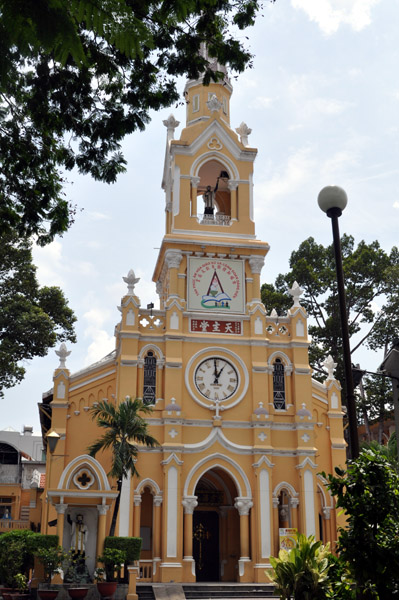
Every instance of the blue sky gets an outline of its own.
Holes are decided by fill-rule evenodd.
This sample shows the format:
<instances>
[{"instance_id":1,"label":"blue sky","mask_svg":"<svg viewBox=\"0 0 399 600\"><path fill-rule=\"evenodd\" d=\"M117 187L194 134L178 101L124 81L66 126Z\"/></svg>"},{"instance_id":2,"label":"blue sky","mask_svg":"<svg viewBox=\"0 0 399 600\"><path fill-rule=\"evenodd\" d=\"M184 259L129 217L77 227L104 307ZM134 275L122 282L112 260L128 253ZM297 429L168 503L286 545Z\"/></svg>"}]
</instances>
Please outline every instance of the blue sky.
<instances>
[{"instance_id":1,"label":"blue sky","mask_svg":"<svg viewBox=\"0 0 399 600\"><path fill-rule=\"evenodd\" d=\"M331 224L317 206L317 194L325 185L338 184L347 191L349 203L340 221L341 231L354 235L356 241L378 239L385 251L399 244L399 46L397 40L399 20L399 1L392 0L277 0L275 4L266 3L255 27L247 31L248 44L255 57L253 68L233 80L234 90L231 105L231 124L234 129L243 121L251 128L250 145L259 148L255 165L255 196L256 236L272 246L262 273L262 282L273 282L278 273L287 271L289 255L310 235L323 244L331 243ZM181 105L153 114L151 123L145 132L132 135L123 143L129 170L111 187L73 173L69 174L68 196L78 207L75 224L66 235L45 248L33 251L40 283L62 287L78 318L76 343L66 364L72 372L87 366L113 349L113 329L119 318L117 307L126 288L122 279L131 267L141 279L136 288L143 306L152 301L157 305L158 299L151 278L164 229L164 199L161 184L166 134L162 121L172 113L181 122L177 136L185 122L185 110ZM27 364L27 376L22 384L6 392L1 428L9 426L21 431L23 425L32 425L39 431L37 403L41 401L41 394L52 386L52 374L59 361L52 349L47 357L35 359ZM381 363L381 356L361 350L353 358L372 371Z\"/></svg>"}]
</instances>

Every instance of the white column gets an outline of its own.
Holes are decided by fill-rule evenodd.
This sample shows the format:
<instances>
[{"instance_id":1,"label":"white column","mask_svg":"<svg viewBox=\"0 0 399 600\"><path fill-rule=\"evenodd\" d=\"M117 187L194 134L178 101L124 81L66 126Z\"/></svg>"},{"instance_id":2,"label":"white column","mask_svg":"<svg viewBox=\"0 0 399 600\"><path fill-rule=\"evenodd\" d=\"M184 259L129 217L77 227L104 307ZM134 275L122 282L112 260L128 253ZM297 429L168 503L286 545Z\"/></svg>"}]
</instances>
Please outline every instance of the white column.
<instances>
[{"instance_id":1,"label":"white column","mask_svg":"<svg viewBox=\"0 0 399 600\"><path fill-rule=\"evenodd\" d=\"M129 471L127 478L123 478L119 511L119 536L130 536L130 524L131 502L131 474Z\"/></svg>"},{"instance_id":2,"label":"white column","mask_svg":"<svg viewBox=\"0 0 399 600\"><path fill-rule=\"evenodd\" d=\"M178 472L176 467L173 466L169 468L168 474L167 497L167 542L166 546L167 550L166 554L168 558L173 558L177 557L177 530L178 504L177 502L178 492L177 488L178 484Z\"/></svg>"},{"instance_id":3,"label":"white column","mask_svg":"<svg viewBox=\"0 0 399 600\"><path fill-rule=\"evenodd\" d=\"M304 484L305 506L306 530L306 536L316 535L315 516L314 489L313 473L309 470L304 471Z\"/></svg>"},{"instance_id":4,"label":"white column","mask_svg":"<svg viewBox=\"0 0 399 600\"><path fill-rule=\"evenodd\" d=\"M270 493L269 474L266 469L261 469L259 476L259 487L260 509L261 548L261 558L267 558L272 554L271 545L271 533L270 510Z\"/></svg>"}]
</instances>

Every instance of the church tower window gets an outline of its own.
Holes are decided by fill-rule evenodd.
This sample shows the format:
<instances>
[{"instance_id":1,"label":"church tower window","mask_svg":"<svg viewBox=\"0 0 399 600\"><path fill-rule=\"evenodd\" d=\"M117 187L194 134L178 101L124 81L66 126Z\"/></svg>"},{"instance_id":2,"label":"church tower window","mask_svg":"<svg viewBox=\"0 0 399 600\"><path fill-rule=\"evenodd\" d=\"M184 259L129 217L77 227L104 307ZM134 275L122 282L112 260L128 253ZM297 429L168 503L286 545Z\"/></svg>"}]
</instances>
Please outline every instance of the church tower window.
<instances>
[{"instance_id":1,"label":"church tower window","mask_svg":"<svg viewBox=\"0 0 399 600\"><path fill-rule=\"evenodd\" d=\"M281 359L277 358L275 361L273 371L273 398L274 408L278 410L286 410L285 387L285 381L284 366Z\"/></svg>"},{"instance_id":2,"label":"church tower window","mask_svg":"<svg viewBox=\"0 0 399 600\"><path fill-rule=\"evenodd\" d=\"M157 361L156 357L152 351L149 351L144 359L144 373L143 396L143 403L147 405L155 404L156 396L156 375Z\"/></svg>"},{"instance_id":3,"label":"church tower window","mask_svg":"<svg viewBox=\"0 0 399 600\"><path fill-rule=\"evenodd\" d=\"M199 94L197 94L193 96L192 105L192 112L198 112L200 107L200 99Z\"/></svg>"}]
</instances>

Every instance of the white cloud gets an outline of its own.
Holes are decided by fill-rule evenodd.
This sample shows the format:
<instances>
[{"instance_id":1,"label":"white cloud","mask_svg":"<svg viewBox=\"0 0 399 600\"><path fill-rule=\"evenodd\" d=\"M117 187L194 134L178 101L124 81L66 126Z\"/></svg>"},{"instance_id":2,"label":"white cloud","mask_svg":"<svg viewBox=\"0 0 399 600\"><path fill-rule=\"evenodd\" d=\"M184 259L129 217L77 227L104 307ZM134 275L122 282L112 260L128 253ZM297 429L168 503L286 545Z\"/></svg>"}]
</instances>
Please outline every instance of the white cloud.
<instances>
[{"instance_id":1,"label":"white cloud","mask_svg":"<svg viewBox=\"0 0 399 600\"><path fill-rule=\"evenodd\" d=\"M281 169L270 177L268 181L257 185L257 195L261 198L263 197L268 204L279 197L287 195L292 193L296 190L305 182L309 180L315 168L316 160L312 155L310 148L302 148L287 158L286 166ZM257 202L259 209L263 202Z\"/></svg>"},{"instance_id":2,"label":"white cloud","mask_svg":"<svg viewBox=\"0 0 399 600\"><path fill-rule=\"evenodd\" d=\"M65 282L61 274L63 268L62 245L59 241L55 241L45 247L41 247L34 245L32 251L34 264L37 266L37 276L41 285L58 286L63 287L65 286Z\"/></svg>"},{"instance_id":3,"label":"white cloud","mask_svg":"<svg viewBox=\"0 0 399 600\"><path fill-rule=\"evenodd\" d=\"M86 213L92 221L93 220L97 220L95 221L104 220L110 220L111 216L100 212L92 211L87 211Z\"/></svg>"},{"instance_id":4,"label":"white cloud","mask_svg":"<svg viewBox=\"0 0 399 600\"><path fill-rule=\"evenodd\" d=\"M330 98L314 98L309 101L307 108L308 112L314 116L315 112L322 114L329 115L336 115L341 113L354 104Z\"/></svg>"},{"instance_id":5,"label":"white cloud","mask_svg":"<svg viewBox=\"0 0 399 600\"><path fill-rule=\"evenodd\" d=\"M275 101L273 98L265 96L257 96L249 103L248 107L251 109L261 109L270 108L274 102Z\"/></svg>"},{"instance_id":6,"label":"white cloud","mask_svg":"<svg viewBox=\"0 0 399 600\"><path fill-rule=\"evenodd\" d=\"M115 345L115 340L114 336L109 335L105 330L99 330L94 332L93 339L92 343L88 346L87 353L85 357L84 361L85 367L99 360L108 354L114 349Z\"/></svg>"},{"instance_id":7,"label":"white cloud","mask_svg":"<svg viewBox=\"0 0 399 600\"><path fill-rule=\"evenodd\" d=\"M378 4L380 0L291 0L291 4L293 8L303 10L308 16L310 20L316 22L320 28L326 35L330 35L336 32L342 24L349 25L354 31L359 31L371 24L371 12L374 5Z\"/></svg>"},{"instance_id":8,"label":"white cloud","mask_svg":"<svg viewBox=\"0 0 399 600\"><path fill-rule=\"evenodd\" d=\"M398 209L399 209L399 201L395 201L393 205L393 208Z\"/></svg>"},{"instance_id":9,"label":"white cloud","mask_svg":"<svg viewBox=\"0 0 399 600\"><path fill-rule=\"evenodd\" d=\"M103 309L99 307L94 307L82 315L87 324L84 330L84 334L85 338L91 338L92 341L89 343L84 361L86 366L100 359L110 352L115 347L115 337L103 328L106 323L110 320L111 315L111 311Z\"/></svg>"},{"instance_id":10,"label":"white cloud","mask_svg":"<svg viewBox=\"0 0 399 600\"><path fill-rule=\"evenodd\" d=\"M96 308L92 308L83 314L83 319L85 319L87 323L87 326L85 330L85 336L90 335L91 331L97 329L101 328L104 324L111 316L110 310L98 307Z\"/></svg>"}]
</instances>

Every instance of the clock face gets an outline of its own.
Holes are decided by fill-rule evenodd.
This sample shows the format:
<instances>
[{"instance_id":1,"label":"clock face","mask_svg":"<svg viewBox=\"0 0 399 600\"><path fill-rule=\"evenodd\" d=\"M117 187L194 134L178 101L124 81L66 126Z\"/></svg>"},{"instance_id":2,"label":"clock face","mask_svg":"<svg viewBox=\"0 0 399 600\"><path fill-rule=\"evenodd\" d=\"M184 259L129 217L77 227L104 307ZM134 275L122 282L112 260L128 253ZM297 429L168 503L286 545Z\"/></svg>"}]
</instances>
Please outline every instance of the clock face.
<instances>
[{"instance_id":1,"label":"clock face","mask_svg":"<svg viewBox=\"0 0 399 600\"><path fill-rule=\"evenodd\" d=\"M202 396L212 401L221 401L226 400L235 394L239 385L239 378L237 370L230 362L223 358L219 357L209 357L198 364L194 374L194 381L197 389Z\"/></svg>"}]
</instances>

